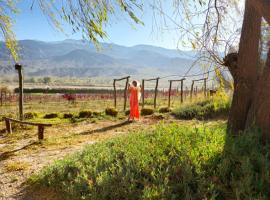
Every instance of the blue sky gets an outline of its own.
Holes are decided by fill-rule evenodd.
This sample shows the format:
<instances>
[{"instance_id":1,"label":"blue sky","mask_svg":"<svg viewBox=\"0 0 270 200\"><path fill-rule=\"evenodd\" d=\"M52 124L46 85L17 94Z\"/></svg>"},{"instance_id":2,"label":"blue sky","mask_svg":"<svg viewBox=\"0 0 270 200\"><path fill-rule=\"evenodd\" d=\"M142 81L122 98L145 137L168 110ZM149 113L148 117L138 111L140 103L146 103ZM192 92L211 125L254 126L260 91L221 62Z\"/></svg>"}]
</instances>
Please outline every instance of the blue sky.
<instances>
[{"instance_id":1,"label":"blue sky","mask_svg":"<svg viewBox=\"0 0 270 200\"><path fill-rule=\"evenodd\" d=\"M164 47L174 49L177 47L177 41L178 37L176 33L165 31L167 32L162 33L152 30L152 19L153 15L151 9L143 11L145 12L137 15L139 16L145 24L144 26L140 25L133 26L124 19L116 20L111 21L109 26L105 28L108 34L109 38L104 42L114 43L127 46L131 46L139 44L146 44ZM66 34L56 31L49 23L47 19L41 12L39 9L30 10L31 1L22 1L19 6L20 12L16 17L16 21L14 27L16 35L19 40L26 39L30 39L46 41L57 41L67 39L81 39L81 34L71 34L70 28L67 24L63 26Z\"/></svg>"}]
</instances>

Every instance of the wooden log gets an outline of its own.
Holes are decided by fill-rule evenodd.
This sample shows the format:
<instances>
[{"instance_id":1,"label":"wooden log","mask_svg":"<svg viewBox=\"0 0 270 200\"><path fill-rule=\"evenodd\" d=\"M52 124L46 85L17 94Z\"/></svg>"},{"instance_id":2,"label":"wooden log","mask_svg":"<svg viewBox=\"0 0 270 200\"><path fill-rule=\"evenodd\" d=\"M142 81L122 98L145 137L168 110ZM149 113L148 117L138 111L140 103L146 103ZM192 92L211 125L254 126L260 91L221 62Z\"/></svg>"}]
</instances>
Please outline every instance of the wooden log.
<instances>
[{"instance_id":1,"label":"wooden log","mask_svg":"<svg viewBox=\"0 0 270 200\"><path fill-rule=\"evenodd\" d=\"M193 93L194 81L192 81L190 94L190 98L192 101Z\"/></svg>"},{"instance_id":2,"label":"wooden log","mask_svg":"<svg viewBox=\"0 0 270 200\"><path fill-rule=\"evenodd\" d=\"M127 90L129 81L129 77L127 77L126 80L126 82L124 94L124 111L126 111L127 97Z\"/></svg>"},{"instance_id":3,"label":"wooden log","mask_svg":"<svg viewBox=\"0 0 270 200\"><path fill-rule=\"evenodd\" d=\"M154 108L156 108L157 98L158 90L159 78L157 78L156 81L155 91L154 104Z\"/></svg>"},{"instance_id":4,"label":"wooden log","mask_svg":"<svg viewBox=\"0 0 270 200\"><path fill-rule=\"evenodd\" d=\"M183 81L185 80L181 80L181 103L183 103Z\"/></svg>"},{"instance_id":5,"label":"wooden log","mask_svg":"<svg viewBox=\"0 0 270 200\"><path fill-rule=\"evenodd\" d=\"M38 128L38 139L40 140L44 139L44 126L43 125L39 125Z\"/></svg>"},{"instance_id":6,"label":"wooden log","mask_svg":"<svg viewBox=\"0 0 270 200\"><path fill-rule=\"evenodd\" d=\"M12 128L11 123L9 119L5 119L6 129L7 133L12 133Z\"/></svg>"},{"instance_id":7,"label":"wooden log","mask_svg":"<svg viewBox=\"0 0 270 200\"><path fill-rule=\"evenodd\" d=\"M170 108L171 102L171 96L172 82L174 81L168 81L170 82L169 89L168 103L168 107Z\"/></svg>"},{"instance_id":8,"label":"wooden log","mask_svg":"<svg viewBox=\"0 0 270 200\"><path fill-rule=\"evenodd\" d=\"M142 108L144 108L145 92L145 81L146 80L142 79Z\"/></svg>"},{"instance_id":9,"label":"wooden log","mask_svg":"<svg viewBox=\"0 0 270 200\"><path fill-rule=\"evenodd\" d=\"M15 68L18 72L19 80L19 112L20 120L23 120L23 80L22 65L18 64L15 64Z\"/></svg>"},{"instance_id":10,"label":"wooden log","mask_svg":"<svg viewBox=\"0 0 270 200\"><path fill-rule=\"evenodd\" d=\"M26 125L31 125L36 126L40 125L48 127L51 127L52 125L53 124L40 123L30 122L17 120L12 118L4 117L2 118L5 120L9 120L9 121L18 123Z\"/></svg>"},{"instance_id":11,"label":"wooden log","mask_svg":"<svg viewBox=\"0 0 270 200\"><path fill-rule=\"evenodd\" d=\"M113 83L114 93L114 106L116 109L117 104L116 106L117 102L116 97L117 99L116 94L116 81L115 79Z\"/></svg>"}]
</instances>

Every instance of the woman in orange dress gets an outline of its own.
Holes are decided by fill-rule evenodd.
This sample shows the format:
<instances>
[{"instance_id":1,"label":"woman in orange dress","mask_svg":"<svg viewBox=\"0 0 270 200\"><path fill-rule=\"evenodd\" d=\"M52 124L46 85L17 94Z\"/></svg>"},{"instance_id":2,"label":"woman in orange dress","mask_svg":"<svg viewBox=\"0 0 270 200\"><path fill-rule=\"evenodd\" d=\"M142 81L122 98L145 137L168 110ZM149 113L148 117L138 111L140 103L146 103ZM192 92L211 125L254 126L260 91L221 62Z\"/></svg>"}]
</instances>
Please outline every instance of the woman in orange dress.
<instances>
[{"instance_id":1,"label":"woman in orange dress","mask_svg":"<svg viewBox=\"0 0 270 200\"><path fill-rule=\"evenodd\" d=\"M131 85L130 83L128 88L130 93L130 115L128 120L131 121L138 120L140 118L139 107L139 100L140 92L140 88L137 82L138 81L133 81Z\"/></svg>"}]
</instances>

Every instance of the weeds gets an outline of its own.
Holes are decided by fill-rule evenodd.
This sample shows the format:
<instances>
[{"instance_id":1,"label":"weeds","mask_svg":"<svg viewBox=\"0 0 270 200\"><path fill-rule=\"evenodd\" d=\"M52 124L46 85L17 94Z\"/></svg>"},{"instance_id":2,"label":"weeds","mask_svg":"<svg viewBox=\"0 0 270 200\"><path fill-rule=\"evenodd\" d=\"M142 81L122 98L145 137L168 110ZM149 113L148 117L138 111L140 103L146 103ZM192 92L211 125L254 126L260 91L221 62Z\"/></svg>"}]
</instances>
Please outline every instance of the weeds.
<instances>
[{"instance_id":1,"label":"weeds","mask_svg":"<svg viewBox=\"0 0 270 200\"><path fill-rule=\"evenodd\" d=\"M30 179L29 184L40 188L45 187L54 188L65 199L185 199L267 199L270 195L270 171L269 144L263 145L259 141L260 135L256 130L236 138L226 135L225 124L212 123L214 125L200 126L193 128L173 124L169 125L161 124L154 131L134 134L89 146L81 153L66 158L55 163Z\"/></svg>"}]
</instances>

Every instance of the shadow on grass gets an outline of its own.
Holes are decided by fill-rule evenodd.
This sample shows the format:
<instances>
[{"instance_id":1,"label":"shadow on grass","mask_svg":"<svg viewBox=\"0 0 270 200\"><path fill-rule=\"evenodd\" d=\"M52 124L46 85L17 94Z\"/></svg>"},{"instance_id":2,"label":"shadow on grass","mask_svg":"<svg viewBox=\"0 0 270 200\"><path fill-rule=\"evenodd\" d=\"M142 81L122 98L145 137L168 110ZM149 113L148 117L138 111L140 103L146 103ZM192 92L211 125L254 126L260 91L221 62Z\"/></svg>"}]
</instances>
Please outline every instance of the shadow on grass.
<instances>
[{"instance_id":1,"label":"shadow on grass","mask_svg":"<svg viewBox=\"0 0 270 200\"><path fill-rule=\"evenodd\" d=\"M132 123L129 121L123 121L123 122L112 125L105 127L103 127L98 129L86 131L80 133L78 134L84 135L98 133L100 133L112 130L118 128L129 125L130 124Z\"/></svg>"},{"instance_id":2,"label":"shadow on grass","mask_svg":"<svg viewBox=\"0 0 270 200\"><path fill-rule=\"evenodd\" d=\"M38 142L32 142L19 148L15 149L11 151L7 151L1 154L0 155L0 162L8 159L12 156L17 152L22 151L20 150L24 150L34 145L39 144Z\"/></svg>"}]
</instances>

